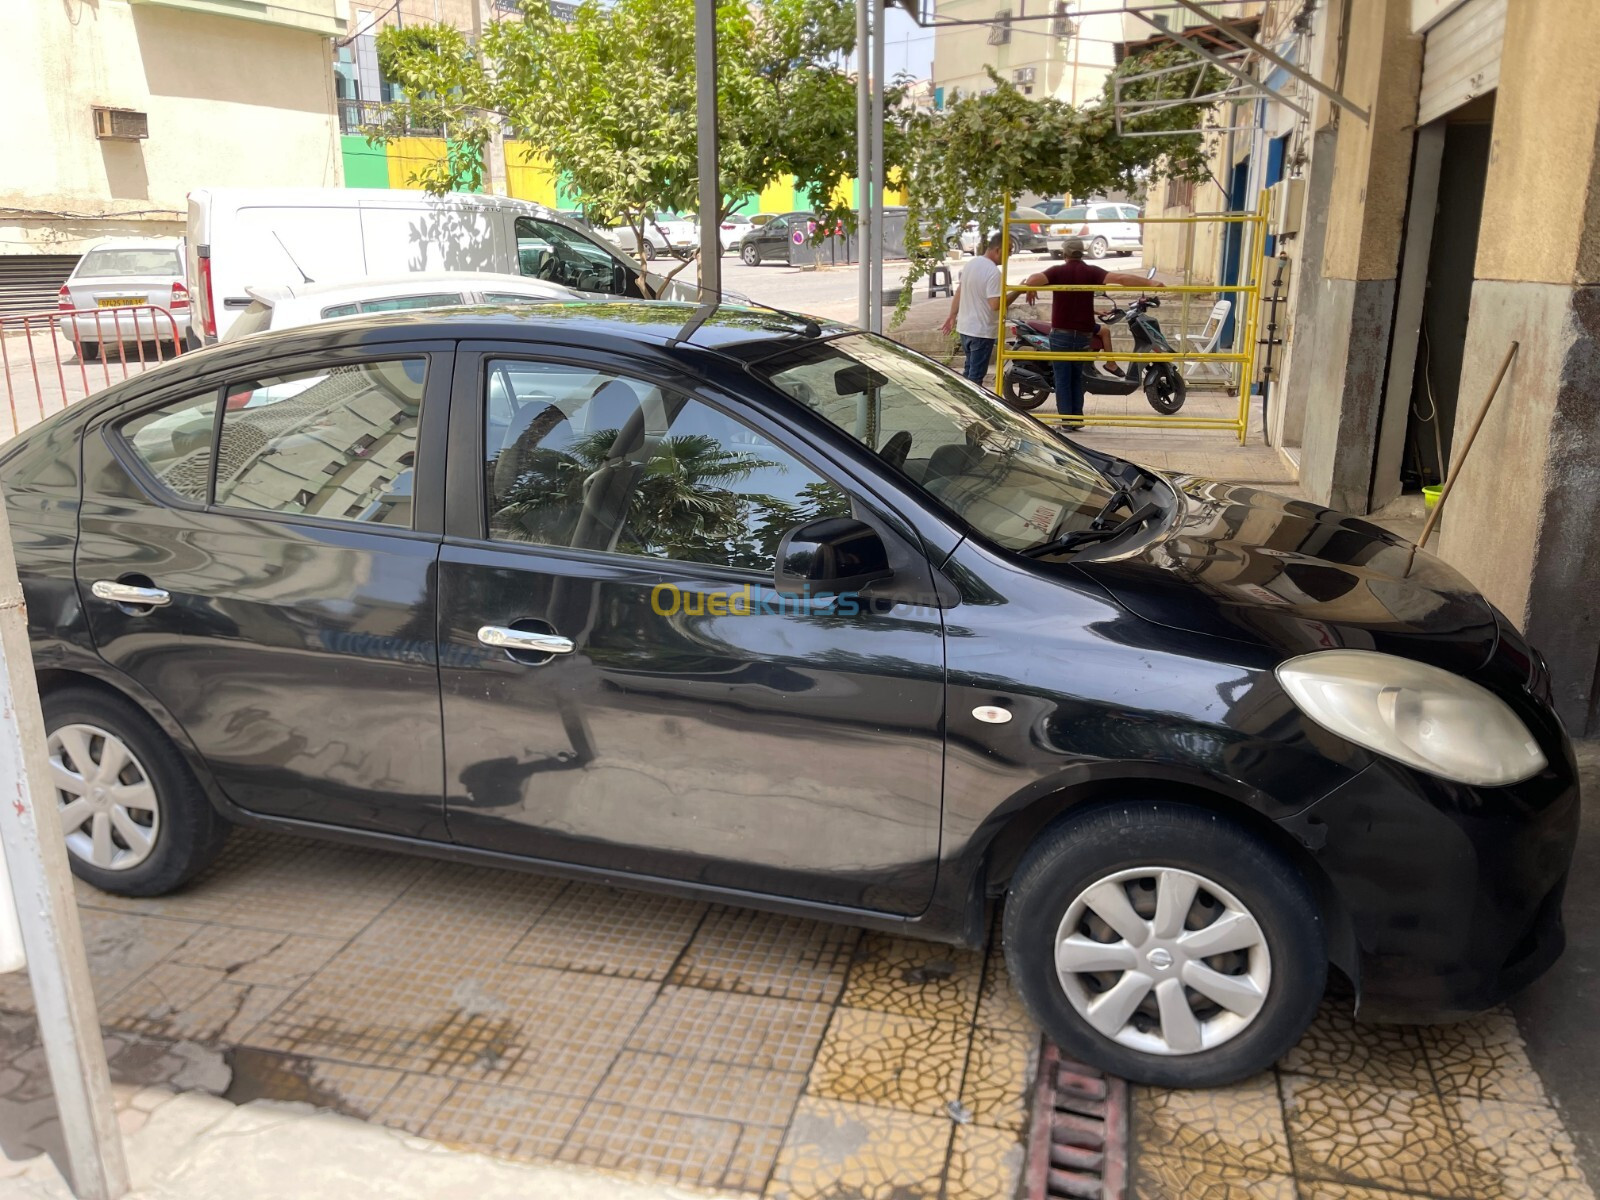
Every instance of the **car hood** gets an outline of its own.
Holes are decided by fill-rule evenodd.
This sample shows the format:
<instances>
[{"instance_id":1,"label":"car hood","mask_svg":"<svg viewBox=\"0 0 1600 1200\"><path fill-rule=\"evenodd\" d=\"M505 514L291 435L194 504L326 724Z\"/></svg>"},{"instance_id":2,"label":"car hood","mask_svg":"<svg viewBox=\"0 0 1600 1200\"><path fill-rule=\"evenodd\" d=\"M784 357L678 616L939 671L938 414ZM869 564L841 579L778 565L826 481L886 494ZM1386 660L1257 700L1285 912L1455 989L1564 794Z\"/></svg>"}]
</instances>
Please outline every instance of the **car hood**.
<instances>
[{"instance_id":1,"label":"car hood","mask_svg":"<svg viewBox=\"0 0 1600 1200\"><path fill-rule=\"evenodd\" d=\"M1331 509L1250 488L1180 475L1169 480L1182 491L1186 508L1164 536L1115 561L1081 562L1081 568L1104 586L1118 603L1141 618L1167 627L1277 647L1292 655L1334 647L1377 650L1424 661L1465 674L1482 666L1492 655L1499 632L1492 607L1463 577L1440 560L1376 525Z\"/></svg>"}]
</instances>

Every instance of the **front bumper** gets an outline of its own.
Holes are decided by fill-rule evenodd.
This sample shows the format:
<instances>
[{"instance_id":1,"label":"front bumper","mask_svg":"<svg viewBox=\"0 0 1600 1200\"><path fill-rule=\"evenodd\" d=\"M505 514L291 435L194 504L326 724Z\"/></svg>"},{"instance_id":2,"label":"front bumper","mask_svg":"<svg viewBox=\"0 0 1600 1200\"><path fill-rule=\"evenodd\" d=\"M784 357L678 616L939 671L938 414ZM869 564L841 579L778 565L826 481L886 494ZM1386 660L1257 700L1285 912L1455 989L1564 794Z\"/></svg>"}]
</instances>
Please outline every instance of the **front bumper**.
<instances>
[{"instance_id":1,"label":"front bumper","mask_svg":"<svg viewBox=\"0 0 1600 1200\"><path fill-rule=\"evenodd\" d=\"M1564 737L1545 747L1551 764L1540 775L1514 787L1481 789L1448 783L1385 760L1377 761L1339 788L1282 823L1312 850L1330 885L1331 917L1343 923L1330 940L1348 942L1347 964L1357 991L1357 1014L1364 1020L1422 1022L1454 1020L1495 1005L1533 980L1554 962L1564 947L1561 900L1577 832L1579 800L1576 766Z\"/></svg>"}]
</instances>

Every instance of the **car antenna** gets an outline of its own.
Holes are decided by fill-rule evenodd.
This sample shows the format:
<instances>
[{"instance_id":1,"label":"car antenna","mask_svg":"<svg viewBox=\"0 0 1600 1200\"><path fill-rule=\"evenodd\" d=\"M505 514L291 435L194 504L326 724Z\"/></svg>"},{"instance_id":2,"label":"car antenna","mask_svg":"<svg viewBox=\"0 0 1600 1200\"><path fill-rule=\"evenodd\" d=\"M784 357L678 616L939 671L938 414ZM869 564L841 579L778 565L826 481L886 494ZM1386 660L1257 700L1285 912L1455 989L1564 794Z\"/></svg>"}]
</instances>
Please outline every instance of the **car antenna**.
<instances>
[{"instance_id":1,"label":"car antenna","mask_svg":"<svg viewBox=\"0 0 1600 1200\"><path fill-rule=\"evenodd\" d=\"M315 282L300 266L276 230L272 230L273 235L296 271L301 275L304 284L311 284Z\"/></svg>"}]
</instances>

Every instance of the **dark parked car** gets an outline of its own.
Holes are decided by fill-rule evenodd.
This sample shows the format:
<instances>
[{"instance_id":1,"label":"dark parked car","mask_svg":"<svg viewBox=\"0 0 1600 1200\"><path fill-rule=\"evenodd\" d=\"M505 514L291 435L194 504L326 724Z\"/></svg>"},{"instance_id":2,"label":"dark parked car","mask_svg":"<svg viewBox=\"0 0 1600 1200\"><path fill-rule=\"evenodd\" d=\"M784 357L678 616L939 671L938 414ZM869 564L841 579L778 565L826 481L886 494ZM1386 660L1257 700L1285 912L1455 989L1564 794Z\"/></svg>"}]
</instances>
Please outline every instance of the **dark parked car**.
<instances>
[{"instance_id":1,"label":"dark parked car","mask_svg":"<svg viewBox=\"0 0 1600 1200\"><path fill-rule=\"evenodd\" d=\"M304 327L184 356L76 405L9 444L0 471L24 586L56 786L74 870L101 889L141 896L176 889L213 859L231 823L641 886L977 945L999 900L1008 966L1032 1013L1070 1055L1130 1078L1170 1085L1212 1085L1263 1069L1302 1035L1335 966L1369 1019L1449 1019L1496 1003L1547 967L1563 947L1559 908L1579 811L1575 769L1539 657L1512 626L1445 564L1363 520L1241 487L1159 473L1067 440L918 354L867 333L751 309L615 303L397 313Z\"/></svg>"},{"instance_id":2,"label":"dark parked car","mask_svg":"<svg viewBox=\"0 0 1600 1200\"><path fill-rule=\"evenodd\" d=\"M811 237L815 229L817 215L808 211L796 211L777 216L750 231L743 238L740 250L742 261L752 266L769 261L789 263L791 246L803 242Z\"/></svg>"}]
</instances>

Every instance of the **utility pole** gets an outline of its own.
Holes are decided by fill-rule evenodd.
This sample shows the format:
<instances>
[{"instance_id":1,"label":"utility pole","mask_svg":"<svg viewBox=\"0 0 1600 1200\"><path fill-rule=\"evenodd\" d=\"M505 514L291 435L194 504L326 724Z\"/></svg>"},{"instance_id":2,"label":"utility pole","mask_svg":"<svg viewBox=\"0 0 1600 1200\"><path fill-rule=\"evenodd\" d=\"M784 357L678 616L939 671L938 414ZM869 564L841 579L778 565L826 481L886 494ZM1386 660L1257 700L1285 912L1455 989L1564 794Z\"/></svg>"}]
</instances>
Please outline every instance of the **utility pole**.
<instances>
[{"instance_id":1,"label":"utility pole","mask_svg":"<svg viewBox=\"0 0 1600 1200\"><path fill-rule=\"evenodd\" d=\"M112 1100L109 1072L93 997L55 792L53 788L21 586L18 579L9 526L0 516L0 700L0 836L30 974L40 1037L44 1046L75 1195L82 1200L118 1200L130 1186Z\"/></svg>"},{"instance_id":2,"label":"utility pole","mask_svg":"<svg viewBox=\"0 0 1600 1200\"><path fill-rule=\"evenodd\" d=\"M868 327L872 332L881 333L883 328L883 263L885 255L883 210L886 172L884 161L884 89L886 14L886 0L876 0L873 4L872 70L873 80L871 122L872 196L871 220L872 224L870 269L872 310Z\"/></svg>"},{"instance_id":3,"label":"utility pole","mask_svg":"<svg viewBox=\"0 0 1600 1200\"><path fill-rule=\"evenodd\" d=\"M720 182L718 170L717 59L716 0L695 0L695 40L697 127L699 251L698 276L701 302L717 303L721 294Z\"/></svg>"},{"instance_id":4,"label":"utility pole","mask_svg":"<svg viewBox=\"0 0 1600 1200\"><path fill-rule=\"evenodd\" d=\"M869 71L869 0L857 0L856 15L857 133L858 142L857 189L858 326L863 329L870 328L873 310L869 270L870 244L871 115Z\"/></svg>"}]
</instances>

